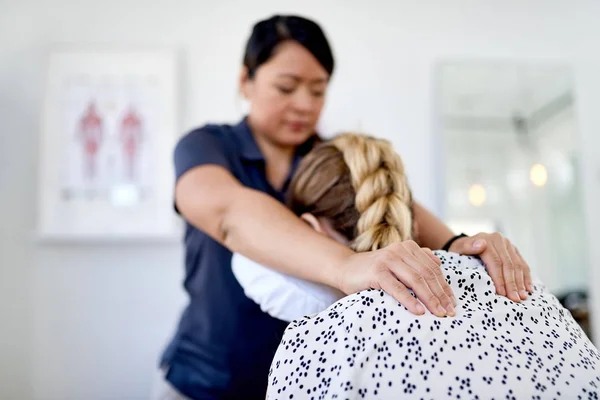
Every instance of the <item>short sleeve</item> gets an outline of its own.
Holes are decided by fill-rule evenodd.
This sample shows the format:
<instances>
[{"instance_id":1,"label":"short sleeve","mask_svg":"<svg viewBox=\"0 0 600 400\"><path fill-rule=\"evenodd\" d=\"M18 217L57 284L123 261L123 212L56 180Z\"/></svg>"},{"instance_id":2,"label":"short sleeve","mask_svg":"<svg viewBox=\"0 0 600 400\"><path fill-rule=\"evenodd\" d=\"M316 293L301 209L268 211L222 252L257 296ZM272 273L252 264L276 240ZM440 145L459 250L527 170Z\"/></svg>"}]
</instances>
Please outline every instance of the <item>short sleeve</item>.
<instances>
[{"instance_id":1,"label":"short sleeve","mask_svg":"<svg viewBox=\"0 0 600 400\"><path fill-rule=\"evenodd\" d=\"M190 132L181 138L177 144L174 151L174 161L176 180L177 180L188 171L195 167L208 164L217 165L231 171L231 163L228 157L228 153L224 136L224 133L205 127Z\"/></svg>"},{"instance_id":2,"label":"short sleeve","mask_svg":"<svg viewBox=\"0 0 600 400\"><path fill-rule=\"evenodd\" d=\"M183 136L178 142L175 148L173 156L174 166L176 177L176 181L187 172L193 168L198 166L211 164L220 166L231 172L231 163L228 155L231 151L228 152L225 140L224 133L219 131L218 126L213 129L209 127L204 127L192 131ZM173 208L176 213L180 214L176 204L174 203Z\"/></svg>"}]
</instances>

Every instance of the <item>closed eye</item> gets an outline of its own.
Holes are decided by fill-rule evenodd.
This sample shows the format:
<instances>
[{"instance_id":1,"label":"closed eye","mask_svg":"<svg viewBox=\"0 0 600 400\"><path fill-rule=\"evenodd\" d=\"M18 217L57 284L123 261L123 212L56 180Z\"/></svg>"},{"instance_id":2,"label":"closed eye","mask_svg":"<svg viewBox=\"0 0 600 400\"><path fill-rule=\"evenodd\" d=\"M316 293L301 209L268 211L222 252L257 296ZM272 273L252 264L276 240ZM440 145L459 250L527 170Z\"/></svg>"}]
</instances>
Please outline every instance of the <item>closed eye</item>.
<instances>
[{"instance_id":1,"label":"closed eye","mask_svg":"<svg viewBox=\"0 0 600 400\"><path fill-rule=\"evenodd\" d=\"M290 94L294 92L295 88L282 86L276 86L278 90L282 93L286 94Z\"/></svg>"}]
</instances>

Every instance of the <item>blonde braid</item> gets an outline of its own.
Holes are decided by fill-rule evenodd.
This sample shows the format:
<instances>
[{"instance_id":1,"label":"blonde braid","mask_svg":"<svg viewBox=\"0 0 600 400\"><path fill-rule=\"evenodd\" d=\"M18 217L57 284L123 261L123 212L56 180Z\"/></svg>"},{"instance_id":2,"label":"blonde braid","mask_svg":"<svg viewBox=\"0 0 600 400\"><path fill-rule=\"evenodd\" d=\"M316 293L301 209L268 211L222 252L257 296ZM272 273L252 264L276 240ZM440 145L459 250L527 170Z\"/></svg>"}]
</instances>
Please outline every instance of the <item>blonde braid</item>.
<instances>
[{"instance_id":1,"label":"blonde braid","mask_svg":"<svg viewBox=\"0 0 600 400\"><path fill-rule=\"evenodd\" d=\"M353 186L356 193L355 206L360 215L357 225L357 235L351 245L354 250L360 252L379 249L393 243L412 239L412 229L411 194L407 183L402 160L388 141L364 135L345 133L335 137L330 143L338 149L343 155L344 160L349 169Z\"/></svg>"}]
</instances>

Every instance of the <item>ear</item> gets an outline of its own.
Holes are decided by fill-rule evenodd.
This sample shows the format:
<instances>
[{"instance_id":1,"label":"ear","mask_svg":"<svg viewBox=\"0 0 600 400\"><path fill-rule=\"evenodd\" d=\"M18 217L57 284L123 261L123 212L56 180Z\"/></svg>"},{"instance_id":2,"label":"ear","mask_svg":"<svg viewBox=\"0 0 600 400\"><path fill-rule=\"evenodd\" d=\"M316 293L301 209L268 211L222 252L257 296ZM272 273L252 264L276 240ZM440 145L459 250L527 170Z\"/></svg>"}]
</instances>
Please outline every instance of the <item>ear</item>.
<instances>
[{"instance_id":1,"label":"ear","mask_svg":"<svg viewBox=\"0 0 600 400\"><path fill-rule=\"evenodd\" d=\"M330 238L346 246L350 244L349 240L343 235L339 232L335 230L331 221L322 217L319 221L324 234Z\"/></svg>"},{"instance_id":2,"label":"ear","mask_svg":"<svg viewBox=\"0 0 600 400\"><path fill-rule=\"evenodd\" d=\"M305 213L300 216L301 220L302 219L306 222L316 231L320 233L325 233L323 229L323 227L318 219L313 215L309 213Z\"/></svg>"},{"instance_id":3,"label":"ear","mask_svg":"<svg viewBox=\"0 0 600 400\"><path fill-rule=\"evenodd\" d=\"M248 67L244 66L243 66L241 71L240 73L239 84L240 92L244 98L244 99L248 100L250 88L249 87L252 81L249 75Z\"/></svg>"}]
</instances>

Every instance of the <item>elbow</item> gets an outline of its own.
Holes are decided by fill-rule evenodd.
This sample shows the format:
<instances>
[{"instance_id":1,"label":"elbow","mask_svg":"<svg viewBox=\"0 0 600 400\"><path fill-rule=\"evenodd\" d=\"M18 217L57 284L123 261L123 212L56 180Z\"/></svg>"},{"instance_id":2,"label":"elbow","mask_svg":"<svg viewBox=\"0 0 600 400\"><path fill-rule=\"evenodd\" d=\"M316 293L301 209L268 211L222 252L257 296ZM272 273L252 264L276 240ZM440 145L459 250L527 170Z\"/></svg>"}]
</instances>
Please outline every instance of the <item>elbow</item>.
<instances>
[{"instance_id":1,"label":"elbow","mask_svg":"<svg viewBox=\"0 0 600 400\"><path fill-rule=\"evenodd\" d=\"M244 223L244 216L248 214L246 207L247 203L244 199L243 192L235 196L231 196L230 201L221 204L215 217L216 224L215 229L215 234L219 242L233 252L238 251L240 247L241 239L243 235L241 227Z\"/></svg>"},{"instance_id":2,"label":"elbow","mask_svg":"<svg viewBox=\"0 0 600 400\"><path fill-rule=\"evenodd\" d=\"M180 213L187 222L222 244L231 240L232 222L237 219L231 217L240 202L238 190L241 186L230 173L217 166L201 166L189 171L180 178L175 188L175 200L176 206Z\"/></svg>"},{"instance_id":3,"label":"elbow","mask_svg":"<svg viewBox=\"0 0 600 400\"><path fill-rule=\"evenodd\" d=\"M226 217L226 213L219 218L216 233L216 239L226 247L231 249L231 227L228 222L228 220Z\"/></svg>"}]
</instances>

